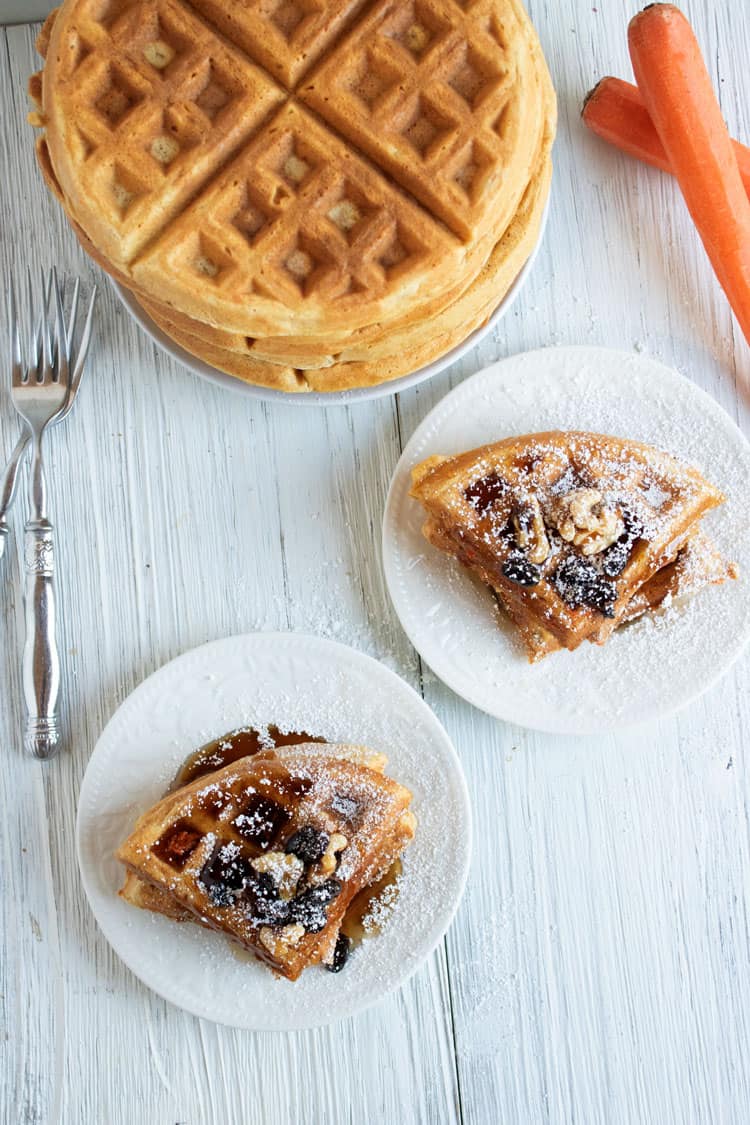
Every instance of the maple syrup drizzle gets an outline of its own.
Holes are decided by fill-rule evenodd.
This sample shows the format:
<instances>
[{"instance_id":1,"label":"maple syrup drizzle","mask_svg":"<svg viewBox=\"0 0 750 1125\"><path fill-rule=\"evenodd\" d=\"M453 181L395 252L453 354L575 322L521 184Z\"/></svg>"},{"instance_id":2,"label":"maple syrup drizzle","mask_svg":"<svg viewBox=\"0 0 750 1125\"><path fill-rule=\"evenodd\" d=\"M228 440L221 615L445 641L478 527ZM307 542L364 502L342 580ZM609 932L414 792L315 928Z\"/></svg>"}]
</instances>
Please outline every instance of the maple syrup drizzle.
<instances>
[{"instance_id":1,"label":"maple syrup drizzle","mask_svg":"<svg viewBox=\"0 0 750 1125\"><path fill-rule=\"evenodd\" d=\"M489 511L497 501L506 496L509 491L509 485L498 474L493 473L476 481L466 489L464 494L466 499L477 512L482 515Z\"/></svg>"},{"instance_id":2,"label":"maple syrup drizzle","mask_svg":"<svg viewBox=\"0 0 750 1125\"><path fill-rule=\"evenodd\" d=\"M342 922L341 930L350 940L355 948L364 940L376 936L381 932L381 928L372 918L365 927L364 920L371 914L374 904L390 890L389 898L389 907L394 903L398 894L398 881L403 869L401 859L397 858L380 879L361 890L352 900L347 909Z\"/></svg>"},{"instance_id":3,"label":"maple syrup drizzle","mask_svg":"<svg viewBox=\"0 0 750 1125\"><path fill-rule=\"evenodd\" d=\"M236 730L206 744L190 754L181 765L170 788L170 792L180 788L199 778L214 772L242 758L273 749L310 742L325 743L325 739L302 731L282 732L274 725L270 725L265 734L252 728Z\"/></svg>"}]
</instances>

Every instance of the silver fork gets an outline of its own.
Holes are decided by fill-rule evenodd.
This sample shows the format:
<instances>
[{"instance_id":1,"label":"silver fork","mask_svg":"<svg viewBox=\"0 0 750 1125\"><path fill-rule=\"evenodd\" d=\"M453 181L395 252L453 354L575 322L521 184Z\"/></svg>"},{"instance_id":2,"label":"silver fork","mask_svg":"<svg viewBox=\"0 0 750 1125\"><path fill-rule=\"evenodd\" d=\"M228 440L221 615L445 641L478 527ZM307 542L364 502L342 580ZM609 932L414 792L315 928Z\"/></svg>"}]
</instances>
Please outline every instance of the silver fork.
<instances>
[{"instance_id":1,"label":"silver fork","mask_svg":"<svg viewBox=\"0 0 750 1125\"><path fill-rule=\"evenodd\" d=\"M32 437L28 429L24 424L21 434L0 478L0 562L3 557L10 532L8 514L15 500L20 468ZM76 350L75 366L70 378L69 392L64 407L49 424L54 425L64 420L74 404L84 370L85 360L91 334L93 309L96 290L94 286L79 345ZM80 291L80 280L76 279L73 292L66 333L66 341L71 357L79 303ZM30 339L31 356L36 355L41 347L43 309ZM47 279L42 308L48 308L51 273ZM33 309L33 297L29 276L29 307Z\"/></svg>"},{"instance_id":2,"label":"silver fork","mask_svg":"<svg viewBox=\"0 0 750 1125\"><path fill-rule=\"evenodd\" d=\"M42 286L39 326L35 328L33 287L29 277L29 348L26 363L23 357L15 292L12 282L9 287L9 315L11 344L12 401L25 426L26 443L32 445L32 461L29 479L29 517L25 525L24 546L26 634L23 657L23 688L27 713L24 731L24 746L35 757L45 759L53 756L59 746L60 734L57 707L60 679L60 664L55 635L54 554L53 528L47 516L47 494L42 455L43 436L47 426L61 419L73 403L75 377L79 384L91 333L95 290L92 295L81 339L76 349L74 337L79 293L76 285L72 314L66 327L61 292L55 270ZM16 486L14 479L10 499Z\"/></svg>"}]
</instances>

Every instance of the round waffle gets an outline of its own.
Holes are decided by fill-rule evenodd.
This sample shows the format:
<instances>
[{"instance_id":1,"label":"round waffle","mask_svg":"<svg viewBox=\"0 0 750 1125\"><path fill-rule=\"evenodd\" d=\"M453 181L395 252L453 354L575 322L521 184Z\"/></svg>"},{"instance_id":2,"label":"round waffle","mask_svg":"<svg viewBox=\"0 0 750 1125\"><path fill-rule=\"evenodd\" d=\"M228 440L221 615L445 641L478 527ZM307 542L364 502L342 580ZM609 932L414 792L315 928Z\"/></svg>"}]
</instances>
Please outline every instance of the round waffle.
<instances>
[{"instance_id":1,"label":"round waffle","mask_svg":"<svg viewBox=\"0 0 750 1125\"><path fill-rule=\"evenodd\" d=\"M154 322L182 348L212 366L246 382L288 391L340 391L387 381L416 370L452 349L489 318L521 269L537 240L551 176L551 163L547 160L539 177L533 182L515 219L469 291L437 317L422 321L400 342L398 337L391 339L391 348L376 357L373 348L366 346L338 356L327 366L303 366L281 359L275 362L261 357L265 341L249 339L244 350L223 345L216 330L211 331L197 321L185 327L185 318L175 319L170 309L140 297L139 302Z\"/></svg>"},{"instance_id":2,"label":"round waffle","mask_svg":"<svg viewBox=\"0 0 750 1125\"><path fill-rule=\"evenodd\" d=\"M64 207L93 256L184 336L264 365L321 370L345 365L341 378L374 381L365 368L404 355L426 354L421 326L458 307L496 255L540 169L540 152L554 131L555 97L534 30L518 0L382 0L365 7L360 0L249 2L240 9L222 0L66 0L48 27L44 76L31 87L41 106L36 122L45 128L43 154ZM474 301L463 334L489 313ZM459 338L450 314L434 339Z\"/></svg>"}]
</instances>

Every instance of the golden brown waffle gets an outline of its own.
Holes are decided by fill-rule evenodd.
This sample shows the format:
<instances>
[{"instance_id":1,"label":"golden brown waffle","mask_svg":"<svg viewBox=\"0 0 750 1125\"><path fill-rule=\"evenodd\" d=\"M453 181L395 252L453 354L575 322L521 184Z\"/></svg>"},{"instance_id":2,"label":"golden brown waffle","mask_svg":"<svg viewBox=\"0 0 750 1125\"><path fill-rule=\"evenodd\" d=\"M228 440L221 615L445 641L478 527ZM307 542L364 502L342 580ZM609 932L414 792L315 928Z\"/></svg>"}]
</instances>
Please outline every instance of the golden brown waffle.
<instances>
[{"instance_id":1,"label":"golden brown waffle","mask_svg":"<svg viewBox=\"0 0 750 1125\"><path fill-rule=\"evenodd\" d=\"M635 620L647 613L662 613L682 607L702 589L709 585L718 585L737 578L739 574L738 567L724 557L704 531L698 525L674 561L661 569L635 594L622 618L622 625Z\"/></svg>"},{"instance_id":2,"label":"golden brown waffle","mask_svg":"<svg viewBox=\"0 0 750 1125\"><path fill-rule=\"evenodd\" d=\"M248 743L257 741L247 738L244 731L229 733L216 742L195 752L181 767L168 792L175 792L199 777L204 778L216 772L231 761L237 761L241 757L266 752L261 739L249 750ZM385 756L366 747L350 745L333 745L320 740L309 741L305 735L284 735L274 727L270 738L275 754L282 762L297 750L298 746L305 744L305 754L317 753L326 757L341 758L361 765L382 774L388 761ZM121 897L132 905L182 921L201 921L174 900L169 892L145 881L132 870L127 870L123 886L120 891ZM236 744L245 753L240 755L234 749L227 755L227 746L232 747ZM218 754L214 751L217 745L221 748Z\"/></svg>"},{"instance_id":3,"label":"golden brown waffle","mask_svg":"<svg viewBox=\"0 0 750 1125\"><path fill-rule=\"evenodd\" d=\"M363 329L350 333L345 337L261 337L251 338L212 327L179 313L163 303L140 297L141 303L183 333L197 336L214 346L269 362L288 364L304 369L331 366L335 363L373 362L428 346L437 337L464 335L493 312L502 296L513 282L537 240L551 175L551 164L545 147L544 156L510 225L493 251L486 265L467 290L441 312L417 322L394 320L386 337L373 329Z\"/></svg>"},{"instance_id":4,"label":"golden brown waffle","mask_svg":"<svg viewBox=\"0 0 750 1125\"><path fill-rule=\"evenodd\" d=\"M170 898L173 909L165 908L164 897L149 895L128 880L126 895L132 901L178 918L181 912L231 937L289 979L296 979L306 966L332 959L342 918L351 899L389 866L413 837L416 821L409 809L411 793L381 773L345 755L343 747L322 748L314 743L291 748L282 755L271 751L241 759L170 794L140 818L135 830L116 853L131 873Z\"/></svg>"},{"instance_id":5,"label":"golden brown waffle","mask_svg":"<svg viewBox=\"0 0 750 1125\"><path fill-rule=\"evenodd\" d=\"M490 316L519 273L538 238L552 170L548 154L552 136L543 145L544 163L529 185L513 222L493 251L489 260L469 289L440 315L417 323L409 330L401 332L397 323L383 342L373 341L365 329L350 335L349 341L335 356L313 351L318 338L251 338L212 328L138 292L136 297L156 324L180 346L215 367L244 380L286 391L308 390L331 391L381 382L410 372L450 350ZM48 157L46 142L42 137L37 143L38 161L51 190L61 198ZM101 259L80 227L71 219L72 227L86 250L122 283L126 280ZM323 348L332 342L323 340Z\"/></svg>"},{"instance_id":6,"label":"golden brown waffle","mask_svg":"<svg viewBox=\"0 0 750 1125\"><path fill-rule=\"evenodd\" d=\"M584 639L602 644L626 616L636 594L680 553L705 511L721 503L724 497L695 470L644 444L596 434L550 432L509 439L453 457L433 457L414 468L412 493L429 513L423 532L431 543L454 556L494 589L522 637L532 660L560 647L575 649Z\"/></svg>"},{"instance_id":7,"label":"golden brown waffle","mask_svg":"<svg viewBox=\"0 0 750 1125\"><path fill-rule=\"evenodd\" d=\"M500 244L469 292L437 317L419 323L410 334L395 336L385 352L366 345L353 345L351 354L370 357L347 360L345 351L328 364L309 367L270 362L262 358L267 341L246 339L244 351L219 345L220 333L204 331L195 321L189 321L186 330L184 317L177 322L168 309L141 298L140 302L156 324L180 346L214 367L252 383L293 390L331 391L383 382L417 370L454 347L489 318L496 307L497 293L504 293L511 285L537 238L551 165L544 180L537 184Z\"/></svg>"},{"instance_id":8,"label":"golden brown waffle","mask_svg":"<svg viewBox=\"0 0 750 1125\"><path fill-rule=\"evenodd\" d=\"M683 606L702 589L711 584L719 585L738 576L737 566L726 560L698 525L674 559L655 573L634 595L616 625L620 628L648 613L658 614ZM464 565L479 581L493 589L499 603L516 629L529 661L535 663L563 647L553 633L541 622L526 611L521 597L513 598L505 591L501 594L494 588L488 571L478 562L469 563L464 560ZM425 527L425 534L432 545L448 554L455 554L451 538L440 534L435 523Z\"/></svg>"},{"instance_id":9,"label":"golden brown waffle","mask_svg":"<svg viewBox=\"0 0 750 1125\"><path fill-rule=\"evenodd\" d=\"M465 333L488 316L495 309L537 241L551 176L550 148L554 137L548 129L543 137L536 169L514 218L478 276L458 299L437 316L415 323L408 317L391 320L385 336L381 325L370 326L342 334L323 336L250 337L215 327L190 317L171 306L151 298L137 287L132 287L141 303L160 323L171 326L182 336L195 336L212 346L276 364L307 368L316 368L359 362L373 362L385 356L399 355L439 335ZM68 215L74 230L87 252L122 284L130 287L129 280L100 254L72 215ZM49 187L64 205L64 199L50 162L46 139L42 136L36 142L38 161Z\"/></svg>"},{"instance_id":10,"label":"golden brown waffle","mask_svg":"<svg viewBox=\"0 0 750 1125\"><path fill-rule=\"evenodd\" d=\"M353 28L340 51L331 53L298 90L301 98L468 244L490 229L494 236L509 223L529 175L535 150L528 142L541 135L546 110L539 77L518 48L522 41L536 51L525 15L518 5L485 0L468 0L464 5L445 0L376 3Z\"/></svg>"},{"instance_id":11,"label":"golden brown waffle","mask_svg":"<svg viewBox=\"0 0 750 1125\"><path fill-rule=\"evenodd\" d=\"M66 0L52 27L43 81L33 83L53 170L65 208L110 271L126 278L135 290L211 327L252 337L321 336L328 340L364 329L385 337L394 320L405 326L441 312L468 289L507 230L540 163L541 140L554 132L554 97L535 34L517 0L392 2L307 5L306 0L287 0L271 6L251 3L239 11L222 0L185 7L175 0ZM354 98L350 130L341 127ZM262 358L284 362L287 357L269 352Z\"/></svg>"}]
</instances>

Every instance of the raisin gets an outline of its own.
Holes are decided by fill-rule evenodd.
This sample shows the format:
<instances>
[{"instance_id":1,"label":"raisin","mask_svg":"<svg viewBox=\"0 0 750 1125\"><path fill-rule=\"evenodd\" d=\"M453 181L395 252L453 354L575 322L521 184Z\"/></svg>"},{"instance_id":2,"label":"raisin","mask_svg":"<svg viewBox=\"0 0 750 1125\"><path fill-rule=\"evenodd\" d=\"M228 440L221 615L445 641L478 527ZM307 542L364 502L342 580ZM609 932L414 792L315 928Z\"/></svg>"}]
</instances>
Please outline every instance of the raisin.
<instances>
[{"instance_id":1,"label":"raisin","mask_svg":"<svg viewBox=\"0 0 750 1125\"><path fill-rule=\"evenodd\" d=\"M267 873L252 870L244 891L243 897L248 907L248 911L254 923L258 925L285 925L289 920L289 908L288 903L282 900L279 896L277 887L272 877Z\"/></svg>"},{"instance_id":2,"label":"raisin","mask_svg":"<svg viewBox=\"0 0 750 1125\"><path fill-rule=\"evenodd\" d=\"M552 578L552 582L556 590L565 603L571 608L586 606L596 609L608 618L614 616L614 607L617 597L617 592L615 584L602 575L591 561L571 555L559 565Z\"/></svg>"},{"instance_id":3,"label":"raisin","mask_svg":"<svg viewBox=\"0 0 750 1125\"><path fill-rule=\"evenodd\" d=\"M240 814L233 820L239 834L262 850L268 849L272 844L285 824L291 819L291 815L285 807L272 799L255 793Z\"/></svg>"},{"instance_id":4,"label":"raisin","mask_svg":"<svg viewBox=\"0 0 750 1125\"><path fill-rule=\"evenodd\" d=\"M308 933L315 933L321 931L327 923L327 906L338 896L342 889L342 885L338 880L330 879L323 883L309 888L290 901L289 906L289 916L292 922L300 922Z\"/></svg>"},{"instance_id":5,"label":"raisin","mask_svg":"<svg viewBox=\"0 0 750 1125\"><path fill-rule=\"evenodd\" d=\"M313 865L321 859L329 844L329 835L325 832L308 825L301 828L290 837L285 846L285 852L296 856L306 865Z\"/></svg>"},{"instance_id":6,"label":"raisin","mask_svg":"<svg viewBox=\"0 0 750 1125\"><path fill-rule=\"evenodd\" d=\"M614 578L620 575L629 561L632 548L632 541L619 540L603 554L602 561L602 571L607 577Z\"/></svg>"},{"instance_id":7,"label":"raisin","mask_svg":"<svg viewBox=\"0 0 750 1125\"><path fill-rule=\"evenodd\" d=\"M326 965L327 970L332 973L337 973L341 971L347 963L351 950L352 944L349 938L343 934L339 934L334 950L333 957L331 963Z\"/></svg>"},{"instance_id":8,"label":"raisin","mask_svg":"<svg viewBox=\"0 0 750 1125\"><path fill-rule=\"evenodd\" d=\"M481 515L485 514L493 505L507 493L509 485L500 477L494 473L475 482L465 490L464 495L469 504Z\"/></svg>"},{"instance_id":9,"label":"raisin","mask_svg":"<svg viewBox=\"0 0 750 1125\"><path fill-rule=\"evenodd\" d=\"M235 902L253 873L248 861L240 855L236 844L219 845L205 863L198 877L208 894L213 905L220 907L230 906Z\"/></svg>"},{"instance_id":10,"label":"raisin","mask_svg":"<svg viewBox=\"0 0 750 1125\"><path fill-rule=\"evenodd\" d=\"M643 523L630 509L623 509L622 516L625 530L615 544L602 554L602 572L611 579L620 575L631 558L633 546L643 533Z\"/></svg>"},{"instance_id":11,"label":"raisin","mask_svg":"<svg viewBox=\"0 0 750 1125\"><path fill-rule=\"evenodd\" d=\"M542 577L542 572L539 566L530 562L521 552L513 552L502 566L502 574L511 581L525 587L530 587L538 584Z\"/></svg>"}]
</instances>

